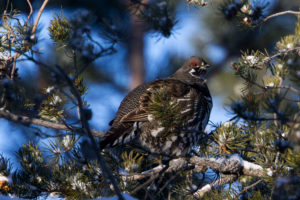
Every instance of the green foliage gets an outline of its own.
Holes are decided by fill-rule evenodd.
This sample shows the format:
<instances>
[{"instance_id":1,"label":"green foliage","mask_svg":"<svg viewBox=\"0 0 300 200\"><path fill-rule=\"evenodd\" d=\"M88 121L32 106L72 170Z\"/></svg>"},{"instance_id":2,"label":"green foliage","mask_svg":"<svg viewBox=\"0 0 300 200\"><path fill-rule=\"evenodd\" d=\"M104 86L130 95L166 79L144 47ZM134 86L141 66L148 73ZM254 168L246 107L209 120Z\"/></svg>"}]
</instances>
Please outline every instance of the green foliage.
<instances>
[{"instance_id":1,"label":"green foliage","mask_svg":"<svg viewBox=\"0 0 300 200\"><path fill-rule=\"evenodd\" d=\"M36 144L30 142L28 145L26 145L24 144L22 148L19 149L18 154L20 159L20 163L22 167L26 169L26 171L30 172L34 172L36 169L44 164L44 159L42 153L38 148Z\"/></svg>"},{"instance_id":2,"label":"green foliage","mask_svg":"<svg viewBox=\"0 0 300 200\"><path fill-rule=\"evenodd\" d=\"M276 47L279 51L288 50L297 47L299 47L300 43L300 19L298 15L298 20L295 27L295 31L294 34L289 35L285 36L279 41L276 43Z\"/></svg>"},{"instance_id":3,"label":"green foliage","mask_svg":"<svg viewBox=\"0 0 300 200\"><path fill-rule=\"evenodd\" d=\"M60 45L64 45L67 41L68 43L70 38L72 28L70 23L68 19L62 13L60 14L56 14L56 16L50 21L50 25L48 28L51 39L53 40Z\"/></svg>"},{"instance_id":4,"label":"green foliage","mask_svg":"<svg viewBox=\"0 0 300 200\"><path fill-rule=\"evenodd\" d=\"M62 107L65 105L66 101L64 96L58 91L53 88L55 87L50 87L46 89L45 88L44 94L47 95L47 99L44 100L41 105L39 111L39 116L41 116L43 118L55 121L61 121L64 117L64 111Z\"/></svg>"},{"instance_id":5,"label":"green foliage","mask_svg":"<svg viewBox=\"0 0 300 200\"><path fill-rule=\"evenodd\" d=\"M298 182L293 180L290 176L297 176L299 179L299 140L296 134L299 130L299 109L298 105L299 101L295 99L299 93L298 87L299 83L299 54L299 27L300 22L298 20L295 31L295 34L286 36L276 43L276 50L271 57L268 53L254 52L247 52L242 56L240 60L232 65L235 71L245 82L246 87L243 91L242 101L237 101L232 105L232 109L236 115L244 120L244 123L240 123L239 128L245 127L249 135L249 148L243 147L239 149L247 150L242 155L248 160L252 160L261 165L267 167L272 167L277 177L282 177L277 180L270 177L265 177L264 180L266 184L259 190L252 191L249 195L249 199L264 199L269 196L268 192L273 187L283 191L288 191L280 193L274 192L283 199L291 197L295 197L295 193L290 193L294 188L298 186ZM281 178L290 183L289 186L280 184ZM260 76L264 83L259 82ZM240 138L242 134L233 137ZM244 144L241 142L236 139L237 143ZM294 85L296 88L291 89Z\"/></svg>"},{"instance_id":6,"label":"green foliage","mask_svg":"<svg viewBox=\"0 0 300 200\"><path fill-rule=\"evenodd\" d=\"M131 173L140 170L141 165L144 158L140 153L136 152L133 150L132 149L129 153L126 151L121 154L121 159L123 160L122 164L121 164L126 171Z\"/></svg>"},{"instance_id":7,"label":"green foliage","mask_svg":"<svg viewBox=\"0 0 300 200\"><path fill-rule=\"evenodd\" d=\"M291 51L291 52L287 54L283 54L277 61L277 63L281 64L283 69L286 71L284 77L288 77L293 83L294 85L298 86L300 85L299 80L299 70L300 70L299 66L300 60L299 56L300 36L299 32L300 22L299 18L298 16L298 20L296 23L295 33L284 37L279 41L276 43L276 47L279 52L287 51ZM298 50L293 50L293 48L298 48Z\"/></svg>"},{"instance_id":8,"label":"green foliage","mask_svg":"<svg viewBox=\"0 0 300 200\"><path fill-rule=\"evenodd\" d=\"M293 174L297 175L295 176L300 176L300 152L299 150L295 150L289 149L283 154L283 158L287 163L289 165L285 167L290 171L292 170Z\"/></svg>"},{"instance_id":9,"label":"green foliage","mask_svg":"<svg viewBox=\"0 0 300 200\"><path fill-rule=\"evenodd\" d=\"M247 66L247 68L255 69L257 69L255 70L264 68L266 63L265 58L266 60L267 53L265 54L259 50L255 51L252 50L251 52L247 51L242 53L242 55L240 59L240 64L246 64L243 66Z\"/></svg>"},{"instance_id":10,"label":"green foliage","mask_svg":"<svg viewBox=\"0 0 300 200\"><path fill-rule=\"evenodd\" d=\"M21 168L12 173L12 181L9 186L15 195L26 198L34 198L40 196L45 192L52 195L59 196L63 195L67 199L72 199L95 198L102 194L105 190L102 173L97 163L91 160L85 163L82 162L83 158L80 152L76 146L69 152L72 157L71 160L66 157L66 152L60 152L62 153L60 162L53 162L53 159L48 159L49 155L51 157L57 156L56 152L51 152L50 155L40 150L34 143L30 143L27 145L23 145L23 147L19 149L18 154ZM8 169L9 164L7 160L1 156L1 165L0 174L5 173ZM51 144L58 146L60 142ZM63 148L63 146L58 147L54 149ZM3 192L1 187L0 191Z\"/></svg>"},{"instance_id":11,"label":"green foliage","mask_svg":"<svg viewBox=\"0 0 300 200\"><path fill-rule=\"evenodd\" d=\"M294 35L290 35L283 37L280 41L276 43L276 47L280 50L283 50L290 49L294 48L300 44L300 42L299 37L297 37Z\"/></svg>"},{"instance_id":12,"label":"green foliage","mask_svg":"<svg viewBox=\"0 0 300 200\"><path fill-rule=\"evenodd\" d=\"M153 115L156 120L160 121L162 125L165 129L166 130L174 129L176 127L180 124L181 124L181 120L182 120L180 116L179 107L178 103L174 100L172 100L172 96L168 95L167 96L166 88L162 87L162 88L157 89L153 92L151 96L151 100L148 106L149 108L149 112Z\"/></svg>"},{"instance_id":13,"label":"green foliage","mask_svg":"<svg viewBox=\"0 0 300 200\"><path fill-rule=\"evenodd\" d=\"M249 147L250 141L250 134L247 128L248 127L238 126L231 123L233 122L226 122L221 126L217 128L213 135L214 141L217 143L218 147L217 155L228 154L233 154L235 153L242 154L248 150L249 150L250 146Z\"/></svg>"},{"instance_id":14,"label":"green foliage","mask_svg":"<svg viewBox=\"0 0 300 200\"><path fill-rule=\"evenodd\" d=\"M76 144L76 142L81 138L79 137L76 138L75 135L71 134L73 135L65 135L64 137L60 137L54 140L55 139L48 140L47 143L45 143L46 152L49 152L50 154L48 157L52 159L52 162L56 164L63 160L64 158L64 154L72 150L72 149Z\"/></svg>"},{"instance_id":15,"label":"green foliage","mask_svg":"<svg viewBox=\"0 0 300 200\"><path fill-rule=\"evenodd\" d=\"M20 12L18 10L11 8L10 10L6 12L4 16L2 18L0 38L1 38L0 47L0 52L6 54L8 49L19 51L25 50L26 46L27 47L26 43L29 42L30 38L29 39L28 34L30 34L29 29L29 25L27 24L21 24L20 20L18 18ZM9 37L12 35L14 36L14 40L13 40Z\"/></svg>"},{"instance_id":16,"label":"green foliage","mask_svg":"<svg viewBox=\"0 0 300 200\"><path fill-rule=\"evenodd\" d=\"M262 195L260 191L253 191L253 192L250 198L248 199L251 200L257 200L255 199L260 200L264 200L265 199Z\"/></svg>"}]
</instances>

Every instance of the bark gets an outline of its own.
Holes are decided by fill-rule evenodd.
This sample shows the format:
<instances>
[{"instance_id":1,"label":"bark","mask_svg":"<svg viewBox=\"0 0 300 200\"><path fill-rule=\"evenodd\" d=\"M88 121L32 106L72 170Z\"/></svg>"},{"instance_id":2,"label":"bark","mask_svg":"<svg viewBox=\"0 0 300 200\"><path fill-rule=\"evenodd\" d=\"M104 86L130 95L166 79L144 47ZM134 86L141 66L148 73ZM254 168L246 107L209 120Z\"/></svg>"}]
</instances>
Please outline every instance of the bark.
<instances>
[{"instance_id":1,"label":"bark","mask_svg":"<svg viewBox=\"0 0 300 200\"><path fill-rule=\"evenodd\" d=\"M129 88L131 90L133 89L144 82L145 76L144 52L144 42L145 28L144 30L145 25L144 23L138 16L140 13L140 11L136 12L132 12L131 15L131 34L128 43L128 62L130 70L131 76L131 82ZM146 3L147 1L148 0L143 0L142 3Z\"/></svg>"}]
</instances>

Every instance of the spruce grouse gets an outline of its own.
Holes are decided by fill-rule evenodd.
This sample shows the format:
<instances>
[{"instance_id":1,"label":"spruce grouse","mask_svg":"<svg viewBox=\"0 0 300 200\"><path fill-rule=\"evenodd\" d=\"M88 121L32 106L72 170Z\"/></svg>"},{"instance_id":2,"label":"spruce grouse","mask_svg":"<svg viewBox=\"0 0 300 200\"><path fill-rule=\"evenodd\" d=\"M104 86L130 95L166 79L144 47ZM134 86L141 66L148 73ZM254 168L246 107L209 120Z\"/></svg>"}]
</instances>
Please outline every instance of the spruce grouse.
<instances>
[{"instance_id":1,"label":"spruce grouse","mask_svg":"<svg viewBox=\"0 0 300 200\"><path fill-rule=\"evenodd\" d=\"M204 81L207 69L209 66L201 57L193 56L188 59L174 74L164 79L159 79L139 86L133 90L125 97L121 103L115 118L110 124L111 126L100 144L101 148L112 147L117 145L128 144L142 149L153 154L157 154L170 157L187 156L191 151L193 146L198 145L200 139L204 137L204 130L209 120L210 113L212 108L212 99L207 86Z\"/></svg>"}]
</instances>

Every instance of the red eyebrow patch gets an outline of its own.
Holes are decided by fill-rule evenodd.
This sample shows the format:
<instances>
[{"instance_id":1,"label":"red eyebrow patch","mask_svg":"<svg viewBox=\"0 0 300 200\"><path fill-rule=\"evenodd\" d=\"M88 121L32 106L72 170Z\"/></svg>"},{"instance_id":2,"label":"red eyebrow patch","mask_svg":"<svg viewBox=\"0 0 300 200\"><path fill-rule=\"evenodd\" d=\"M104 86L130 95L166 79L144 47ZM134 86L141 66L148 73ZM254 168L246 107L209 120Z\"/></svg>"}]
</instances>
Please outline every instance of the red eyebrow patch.
<instances>
[{"instance_id":1,"label":"red eyebrow patch","mask_svg":"<svg viewBox=\"0 0 300 200\"><path fill-rule=\"evenodd\" d=\"M191 66L195 66L200 64L198 63L194 61L194 62L191 63Z\"/></svg>"}]
</instances>

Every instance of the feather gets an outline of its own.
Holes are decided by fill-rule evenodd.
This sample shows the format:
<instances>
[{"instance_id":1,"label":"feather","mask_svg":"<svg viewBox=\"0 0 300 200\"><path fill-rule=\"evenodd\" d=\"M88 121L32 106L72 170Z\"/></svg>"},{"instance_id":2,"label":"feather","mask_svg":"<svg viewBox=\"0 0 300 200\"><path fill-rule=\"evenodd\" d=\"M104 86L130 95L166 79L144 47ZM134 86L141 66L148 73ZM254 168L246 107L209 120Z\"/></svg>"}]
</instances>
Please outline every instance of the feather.
<instances>
[{"instance_id":1,"label":"feather","mask_svg":"<svg viewBox=\"0 0 300 200\"><path fill-rule=\"evenodd\" d=\"M121 118L120 122L122 123L131 122L139 122L137 121L143 122L148 121L148 115L144 110L140 110L138 107L137 109L135 109L130 112Z\"/></svg>"}]
</instances>

